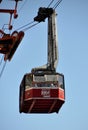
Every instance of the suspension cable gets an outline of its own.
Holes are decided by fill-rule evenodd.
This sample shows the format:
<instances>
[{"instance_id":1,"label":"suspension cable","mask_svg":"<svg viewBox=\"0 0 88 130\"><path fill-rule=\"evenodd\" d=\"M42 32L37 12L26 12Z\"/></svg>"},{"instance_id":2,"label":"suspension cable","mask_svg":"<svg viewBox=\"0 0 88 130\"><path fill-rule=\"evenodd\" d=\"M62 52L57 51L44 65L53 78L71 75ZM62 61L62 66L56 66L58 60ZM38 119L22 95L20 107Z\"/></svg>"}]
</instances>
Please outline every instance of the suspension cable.
<instances>
[{"instance_id":1,"label":"suspension cable","mask_svg":"<svg viewBox=\"0 0 88 130\"><path fill-rule=\"evenodd\" d=\"M48 9L50 7L54 0L52 0L47 7Z\"/></svg>"},{"instance_id":2,"label":"suspension cable","mask_svg":"<svg viewBox=\"0 0 88 130\"><path fill-rule=\"evenodd\" d=\"M28 27L23 29L22 31L24 31L24 32L33 27L37 25L38 24L40 23L36 23Z\"/></svg>"},{"instance_id":3,"label":"suspension cable","mask_svg":"<svg viewBox=\"0 0 88 130\"><path fill-rule=\"evenodd\" d=\"M53 7L53 9L56 9L58 5L59 5L62 0L58 0ZM47 7L48 9L54 1L55 0L52 0Z\"/></svg>"},{"instance_id":4,"label":"suspension cable","mask_svg":"<svg viewBox=\"0 0 88 130\"><path fill-rule=\"evenodd\" d=\"M20 30L33 23L35 21L33 21L29 23L20 27L17 29L16 28L17 31Z\"/></svg>"},{"instance_id":5,"label":"suspension cable","mask_svg":"<svg viewBox=\"0 0 88 130\"><path fill-rule=\"evenodd\" d=\"M3 55L0 61L0 65L1 65L3 60Z\"/></svg>"},{"instance_id":6,"label":"suspension cable","mask_svg":"<svg viewBox=\"0 0 88 130\"><path fill-rule=\"evenodd\" d=\"M53 7L53 9L56 9L61 2L63 0L58 0L57 2Z\"/></svg>"},{"instance_id":7,"label":"suspension cable","mask_svg":"<svg viewBox=\"0 0 88 130\"><path fill-rule=\"evenodd\" d=\"M0 79L3 73L7 62L5 61L0 72Z\"/></svg>"}]
</instances>

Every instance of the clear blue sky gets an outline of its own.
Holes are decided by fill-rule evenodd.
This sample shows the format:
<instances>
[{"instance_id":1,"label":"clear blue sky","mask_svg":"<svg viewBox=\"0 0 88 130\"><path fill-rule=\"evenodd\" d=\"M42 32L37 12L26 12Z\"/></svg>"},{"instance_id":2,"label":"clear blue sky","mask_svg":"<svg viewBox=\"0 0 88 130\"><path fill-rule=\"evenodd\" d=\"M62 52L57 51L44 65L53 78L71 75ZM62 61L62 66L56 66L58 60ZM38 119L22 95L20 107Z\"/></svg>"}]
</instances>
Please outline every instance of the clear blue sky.
<instances>
[{"instance_id":1,"label":"clear blue sky","mask_svg":"<svg viewBox=\"0 0 88 130\"><path fill-rule=\"evenodd\" d=\"M88 130L88 0L63 0L60 5L56 10L57 14L58 33L59 55L59 61L57 69L57 72L63 73L65 77L66 100L65 104L63 106L58 114L55 113L51 114L19 114L19 86L24 74L30 72L33 67L41 66L47 62L47 20L45 23L41 23L33 28L25 32L25 36L23 40L17 50L11 61L7 63L6 67L2 76L0 79L0 130L38 130L84 130ZM38 9L41 5L46 7L49 4L50 0L23 0L23 2L19 2L18 9L19 15L18 19L13 21L13 31L18 28L32 21L37 14ZM5 0L0 4L0 8L9 8L14 7L14 2ZM0 28L2 28L3 24L8 22L9 16L0 14Z\"/></svg>"}]
</instances>

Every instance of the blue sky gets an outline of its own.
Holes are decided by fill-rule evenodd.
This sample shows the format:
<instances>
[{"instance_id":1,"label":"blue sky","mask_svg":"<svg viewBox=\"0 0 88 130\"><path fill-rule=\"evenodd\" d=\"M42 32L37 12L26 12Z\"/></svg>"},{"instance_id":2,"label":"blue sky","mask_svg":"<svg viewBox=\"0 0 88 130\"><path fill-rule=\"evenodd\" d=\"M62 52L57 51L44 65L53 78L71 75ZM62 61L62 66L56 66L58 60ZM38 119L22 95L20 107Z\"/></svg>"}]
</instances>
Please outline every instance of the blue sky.
<instances>
[{"instance_id":1,"label":"blue sky","mask_svg":"<svg viewBox=\"0 0 88 130\"><path fill-rule=\"evenodd\" d=\"M55 113L51 114L19 114L19 86L24 74L30 72L32 68L43 65L47 62L47 20L45 23L41 23L33 28L32 28L25 32L25 36L23 40L18 48L11 61L7 63L6 67L2 76L0 79L0 117L0 129L5 130L9 130L13 129L14 130L18 129L25 130L23 129L30 130L28 129L35 130L46 130L44 129L53 130L65 130L69 129L74 130L88 130L88 35L88 0L63 0L60 5L56 10L57 14L58 33L59 55L59 64L58 62L57 72L63 73L65 77L65 81L66 99L65 103L58 114ZM18 28L32 21L37 14L38 9L41 5L46 7L49 4L50 0L23 0L23 2L19 2L18 9L19 16L18 19L13 21L13 31ZM14 8L14 2L3 0L4 1L0 4L0 8ZM9 16L0 14L0 28L2 28L3 24L8 22Z\"/></svg>"}]
</instances>

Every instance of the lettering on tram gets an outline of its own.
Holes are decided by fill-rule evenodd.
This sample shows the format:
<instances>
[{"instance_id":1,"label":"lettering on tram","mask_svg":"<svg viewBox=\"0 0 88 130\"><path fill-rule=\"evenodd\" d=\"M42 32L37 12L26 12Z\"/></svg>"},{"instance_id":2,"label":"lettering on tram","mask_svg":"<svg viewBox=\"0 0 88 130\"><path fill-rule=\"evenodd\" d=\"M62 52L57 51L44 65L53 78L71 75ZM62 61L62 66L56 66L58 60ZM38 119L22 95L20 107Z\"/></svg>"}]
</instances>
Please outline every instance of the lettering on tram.
<instances>
[{"instance_id":1,"label":"lettering on tram","mask_svg":"<svg viewBox=\"0 0 88 130\"><path fill-rule=\"evenodd\" d=\"M41 95L44 97L48 97L49 99L50 95L50 90L48 89L42 89L41 91Z\"/></svg>"}]
</instances>

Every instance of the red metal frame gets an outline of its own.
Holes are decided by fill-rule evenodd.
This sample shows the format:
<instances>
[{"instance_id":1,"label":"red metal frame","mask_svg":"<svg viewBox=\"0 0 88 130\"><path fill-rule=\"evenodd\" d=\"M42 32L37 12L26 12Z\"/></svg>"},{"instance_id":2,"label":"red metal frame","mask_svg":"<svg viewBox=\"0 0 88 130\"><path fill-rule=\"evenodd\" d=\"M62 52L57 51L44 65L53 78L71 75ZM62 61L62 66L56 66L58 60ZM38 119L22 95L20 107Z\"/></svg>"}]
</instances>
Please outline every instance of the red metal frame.
<instances>
[{"instance_id":1,"label":"red metal frame","mask_svg":"<svg viewBox=\"0 0 88 130\"><path fill-rule=\"evenodd\" d=\"M13 14L14 12L14 10L10 9L0 9L0 13L6 13Z\"/></svg>"},{"instance_id":2,"label":"red metal frame","mask_svg":"<svg viewBox=\"0 0 88 130\"><path fill-rule=\"evenodd\" d=\"M20 33L14 32L16 35L16 36L13 34L8 36L8 35L1 38L0 41L0 53L4 54L4 60L6 61L7 60L11 60L11 59L15 52L22 39L24 36L24 32L22 31L18 32Z\"/></svg>"},{"instance_id":3,"label":"red metal frame","mask_svg":"<svg viewBox=\"0 0 88 130\"><path fill-rule=\"evenodd\" d=\"M21 42L24 36L24 32L22 31L21 30L15 38L15 36L11 36L13 37L13 42L11 46L10 45L10 50L9 50L7 54L6 52L4 59L5 61L8 60L10 61L12 58L12 57L14 54L17 48Z\"/></svg>"}]
</instances>

